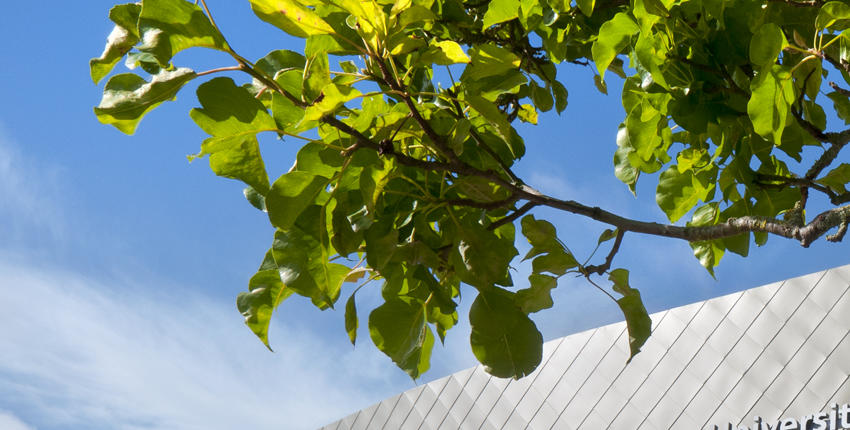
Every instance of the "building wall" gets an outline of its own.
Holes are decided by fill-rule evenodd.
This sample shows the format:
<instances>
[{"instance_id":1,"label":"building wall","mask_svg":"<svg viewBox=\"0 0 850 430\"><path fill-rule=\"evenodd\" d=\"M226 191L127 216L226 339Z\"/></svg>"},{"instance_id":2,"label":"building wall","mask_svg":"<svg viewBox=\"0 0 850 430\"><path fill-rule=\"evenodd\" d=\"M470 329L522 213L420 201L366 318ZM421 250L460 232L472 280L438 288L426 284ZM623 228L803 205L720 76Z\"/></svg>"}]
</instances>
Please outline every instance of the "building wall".
<instances>
[{"instance_id":1,"label":"building wall","mask_svg":"<svg viewBox=\"0 0 850 430\"><path fill-rule=\"evenodd\" d=\"M586 429L590 430L675 429L761 429L850 428L850 417L841 422L842 408L850 399L850 265L848 265L653 314L653 334L642 350L627 366L628 336L624 322L601 327L545 343L542 363L534 373L518 381L490 377L480 365L404 392L329 425L324 429ZM809 414L807 425L798 423Z\"/></svg>"}]
</instances>

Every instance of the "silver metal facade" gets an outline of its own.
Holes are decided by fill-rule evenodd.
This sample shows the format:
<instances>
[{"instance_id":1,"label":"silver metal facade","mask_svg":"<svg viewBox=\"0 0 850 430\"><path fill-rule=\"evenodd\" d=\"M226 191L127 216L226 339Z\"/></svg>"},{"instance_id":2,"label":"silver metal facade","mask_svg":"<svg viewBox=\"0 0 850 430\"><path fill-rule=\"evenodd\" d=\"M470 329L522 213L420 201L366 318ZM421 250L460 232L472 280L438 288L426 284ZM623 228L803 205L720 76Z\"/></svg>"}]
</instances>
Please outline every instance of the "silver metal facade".
<instances>
[{"instance_id":1,"label":"silver metal facade","mask_svg":"<svg viewBox=\"0 0 850 430\"><path fill-rule=\"evenodd\" d=\"M799 418L829 410L833 402L842 405L850 402L850 265L848 265L653 314L653 334L642 350L629 365L625 322L605 326L545 343L543 361L534 373L520 381L490 377L480 365L404 392L324 427L329 430L358 429L687 429L729 429L768 430L766 425L760 428L753 417L762 417L771 428L801 428L776 422L785 417ZM829 428L850 428L850 422ZM809 428L826 428L811 422Z\"/></svg>"}]
</instances>

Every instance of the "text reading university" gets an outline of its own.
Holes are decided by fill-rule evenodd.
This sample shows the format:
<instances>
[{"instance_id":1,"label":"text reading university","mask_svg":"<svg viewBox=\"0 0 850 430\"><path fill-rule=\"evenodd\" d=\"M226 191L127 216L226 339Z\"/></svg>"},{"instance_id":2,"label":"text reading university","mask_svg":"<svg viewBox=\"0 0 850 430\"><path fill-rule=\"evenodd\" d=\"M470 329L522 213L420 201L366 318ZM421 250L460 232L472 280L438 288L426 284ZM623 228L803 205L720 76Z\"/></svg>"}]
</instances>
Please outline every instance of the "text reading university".
<instances>
[{"instance_id":1,"label":"text reading university","mask_svg":"<svg viewBox=\"0 0 850 430\"><path fill-rule=\"evenodd\" d=\"M844 404L842 407L835 403L828 412L822 412L805 416L799 419L793 418L786 418L778 419L774 422L770 422L758 416L753 417L754 425L751 427L744 425L735 426L730 422L726 428L714 425L714 430L845 430L850 429L850 404Z\"/></svg>"}]
</instances>

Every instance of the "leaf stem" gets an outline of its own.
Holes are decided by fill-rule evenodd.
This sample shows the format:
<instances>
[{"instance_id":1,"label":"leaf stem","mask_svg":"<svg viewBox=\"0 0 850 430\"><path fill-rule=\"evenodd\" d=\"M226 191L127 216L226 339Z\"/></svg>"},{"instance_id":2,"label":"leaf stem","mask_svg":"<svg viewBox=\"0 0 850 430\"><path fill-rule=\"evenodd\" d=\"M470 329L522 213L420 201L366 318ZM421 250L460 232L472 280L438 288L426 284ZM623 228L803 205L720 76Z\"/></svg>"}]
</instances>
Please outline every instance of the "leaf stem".
<instances>
[{"instance_id":1,"label":"leaf stem","mask_svg":"<svg viewBox=\"0 0 850 430\"><path fill-rule=\"evenodd\" d=\"M197 71L196 76L202 76L211 74L216 73L230 71L242 71L242 65L238 65L236 66L230 66L211 69L206 71L198 72Z\"/></svg>"}]
</instances>

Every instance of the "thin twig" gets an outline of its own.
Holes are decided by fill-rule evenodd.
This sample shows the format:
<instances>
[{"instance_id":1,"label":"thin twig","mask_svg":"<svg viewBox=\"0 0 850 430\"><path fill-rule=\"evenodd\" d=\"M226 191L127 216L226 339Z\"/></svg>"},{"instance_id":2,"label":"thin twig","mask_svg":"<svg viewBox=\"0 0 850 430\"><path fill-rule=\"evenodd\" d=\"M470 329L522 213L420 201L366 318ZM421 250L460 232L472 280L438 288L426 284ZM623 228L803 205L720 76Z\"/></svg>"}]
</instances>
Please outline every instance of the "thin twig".
<instances>
[{"instance_id":1,"label":"thin twig","mask_svg":"<svg viewBox=\"0 0 850 430\"><path fill-rule=\"evenodd\" d=\"M585 267L585 271L587 275L595 273L596 274L601 275L609 270L615 256L619 250L621 244L625 233L626 232L622 230L618 230L615 240L611 250L607 256L604 263L601 265L591 265Z\"/></svg>"},{"instance_id":2,"label":"thin twig","mask_svg":"<svg viewBox=\"0 0 850 430\"><path fill-rule=\"evenodd\" d=\"M211 74L216 73L228 71L242 71L243 69L242 65L238 65L235 66L222 67L196 73L196 76L202 76Z\"/></svg>"},{"instance_id":3,"label":"thin twig","mask_svg":"<svg viewBox=\"0 0 850 430\"><path fill-rule=\"evenodd\" d=\"M201 3L208 18L213 27L220 31L220 30L211 14L209 9L205 0L201 0Z\"/></svg>"},{"instance_id":4,"label":"thin twig","mask_svg":"<svg viewBox=\"0 0 850 430\"><path fill-rule=\"evenodd\" d=\"M496 229L506 224L511 223L528 212L538 204L532 202L528 202L511 214L503 218L493 222L486 228L491 231Z\"/></svg>"}]
</instances>

